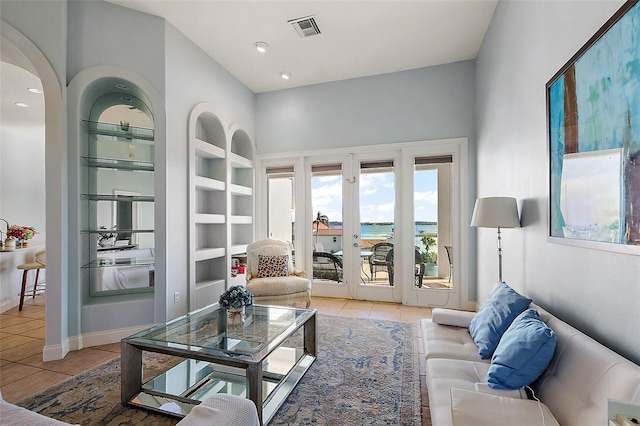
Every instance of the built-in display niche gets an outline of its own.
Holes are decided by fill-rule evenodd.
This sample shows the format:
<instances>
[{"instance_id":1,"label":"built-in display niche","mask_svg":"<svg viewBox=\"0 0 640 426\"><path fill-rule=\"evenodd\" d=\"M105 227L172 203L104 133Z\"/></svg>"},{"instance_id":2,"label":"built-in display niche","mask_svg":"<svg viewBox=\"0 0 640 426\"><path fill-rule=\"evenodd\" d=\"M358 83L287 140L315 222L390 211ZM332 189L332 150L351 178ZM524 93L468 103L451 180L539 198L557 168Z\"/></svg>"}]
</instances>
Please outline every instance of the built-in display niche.
<instances>
[{"instance_id":1,"label":"built-in display niche","mask_svg":"<svg viewBox=\"0 0 640 426\"><path fill-rule=\"evenodd\" d=\"M90 119L82 121L81 137L86 138L86 143L81 143L83 220L81 233L83 237L83 273L89 283L89 296L101 296L154 291L154 249L155 245L154 204L154 131L151 111L143 101L128 94L108 94L97 99L91 108Z\"/></svg>"}]
</instances>

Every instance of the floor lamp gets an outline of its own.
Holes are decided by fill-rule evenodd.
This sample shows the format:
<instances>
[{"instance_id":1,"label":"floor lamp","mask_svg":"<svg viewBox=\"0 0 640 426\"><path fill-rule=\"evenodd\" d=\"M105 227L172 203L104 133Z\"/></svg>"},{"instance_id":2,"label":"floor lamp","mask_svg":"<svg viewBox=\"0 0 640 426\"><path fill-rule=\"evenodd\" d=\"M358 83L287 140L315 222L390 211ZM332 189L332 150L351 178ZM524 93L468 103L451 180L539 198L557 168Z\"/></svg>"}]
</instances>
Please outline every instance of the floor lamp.
<instances>
[{"instance_id":1,"label":"floor lamp","mask_svg":"<svg viewBox=\"0 0 640 426\"><path fill-rule=\"evenodd\" d=\"M488 197L486 198L478 198L475 205L471 223L472 227L493 228L497 228L498 253L499 267L499 282L502 282L502 255L501 228L515 228L521 226L518 214L517 203L515 198L505 197Z\"/></svg>"}]
</instances>

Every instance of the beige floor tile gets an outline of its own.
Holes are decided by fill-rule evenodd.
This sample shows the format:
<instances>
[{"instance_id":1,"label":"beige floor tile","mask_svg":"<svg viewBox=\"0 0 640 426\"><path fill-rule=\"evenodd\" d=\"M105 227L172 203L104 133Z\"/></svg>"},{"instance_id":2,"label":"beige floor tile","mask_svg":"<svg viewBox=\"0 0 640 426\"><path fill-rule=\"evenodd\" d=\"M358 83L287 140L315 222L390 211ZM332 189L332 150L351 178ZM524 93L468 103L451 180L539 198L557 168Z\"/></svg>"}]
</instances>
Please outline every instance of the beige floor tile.
<instances>
[{"instance_id":1,"label":"beige floor tile","mask_svg":"<svg viewBox=\"0 0 640 426\"><path fill-rule=\"evenodd\" d=\"M340 311L339 315L341 316L355 318L368 318L370 312L369 310L355 309L350 309L344 308Z\"/></svg>"},{"instance_id":2,"label":"beige floor tile","mask_svg":"<svg viewBox=\"0 0 640 426\"><path fill-rule=\"evenodd\" d=\"M342 307L334 307L330 306L326 307L324 306L320 306L316 308L318 314L333 315L338 315L342 309Z\"/></svg>"},{"instance_id":3,"label":"beige floor tile","mask_svg":"<svg viewBox=\"0 0 640 426\"><path fill-rule=\"evenodd\" d=\"M16 362L32 356L38 354L41 356L43 351L44 345L44 341L39 339L33 339L33 341L28 343L4 350L0 351L0 359L8 360L14 362Z\"/></svg>"},{"instance_id":4,"label":"beige floor tile","mask_svg":"<svg viewBox=\"0 0 640 426\"><path fill-rule=\"evenodd\" d=\"M50 371L42 370L39 373L31 375L22 379L13 382L6 385L2 385L1 389L3 397L7 402L14 403L30 395L32 395L53 385L69 378L73 376Z\"/></svg>"},{"instance_id":5,"label":"beige floor tile","mask_svg":"<svg viewBox=\"0 0 640 426\"><path fill-rule=\"evenodd\" d=\"M333 307L342 308L346 305L347 301L346 299L322 299L318 304L319 307L323 307L324 308L329 307Z\"/></svg>"},{"instance_id":6,"label":"beige floor tile","mask_svg":"<svg viewBox=\"0 0 640 426\"><path fill-rule=\"evenodd\" d=\"M375 302L372 307L372 311L397 312L404 308L401 304L397 303L393 303Z\"/></svg>"},{"instance_id":7,"label":"beige floor tile","mask_svg":"<svg viewBox=\"0 0 640 426\"><path fill-rule=\"evenodd\" d=\"M11 334L12 335L3 336L0 340L0 351L2 351L39 340L34 338L21 335Z\"/></svg>"},{"instance_id":8,"label":"beige floor tile","mask_svg":"<svg viewBox=\"0 0 640 426\"><path fill-rule=\"evenodd\" d=\"M25 332L36 329L45 327L45 321L40 319L35 319L29 318L29 320L25 322L11 326L5 327L2 330L3 332L15 334L22 334Z\"/></svg>"},{"instance_id":9,"label":"beige floor tile","mask_svg":"<svg viewBox=\"0 0 640 426\"><path fill-rule=\"evenodd\" d=\"M26 322L31 321L31 319L30 318L22 317L7 315L2 314L1 316L0 314L0 330L4 330L2 329L9 327Z\"/></svg>"},{"instance_id":10,"label":"beige floor tile","mask_svg":"<svg viewBox=\"0 0 640 426\"><path fill-rule=\"evenodd\" d=\"M33 300L29 298L25 298L24 306L22 311L19 311L19 306L16 306L2 313L4 315L8 315L24 317L31 318L39 318L45 311L45 306L37 305Z\"/></svg>"},{"instance_id":11,"label":"beige floor tile","mask_svg":"<svg viewBox=\"0 0 640 426\"><path fill-rule=\"evenodd\" d=\"M46 327L41 327L35 329L23 332L20 335L28 337L36 338L41 339L45 339L46 333Z\"/></svg>"},{"instance_id":12,"label":"beige floor tile","mask_svg":"<svg viewBox=\"0 0 640 426\"><path fill-rule=\"evenodd\" d=\"M93 347L93 349L96 349L115 353L119 355L120 354L121 344L122 343L118 342L116 343L115 343L103 345Z\"/></svg>"},{"instance_id":13,"label":"beige floor tile","mask_svg":"<svg viewBox=\"0 0 640 426\"><path fill-rule=\"evenodd\" d=\"M118 356L117 353L89 348L76 351L69 352L65 358L61 360L43 362L41 354L35 355L21 361L21 363L46 370L53 371L70 375L76 375L94 366L105 362Z\"/></svg>"},{"instance_id":14,"label":"beige floor tile","mask_svg":"<svg viewBox=\"0 0 640 426\"><path fill-rule=\"evenodd\" d=\"M369 313L368 318L371 319L385 320L396 321L402 321L401 315L400 315L399 311L375 311L373 310Z\"/></svg>"},{"instance_id":15,"label":"beige floor tile","mask_svg":"<svg viewBox=\"0 0 640 426\"><path fill-rule=\"evenodd\" d=\"M374 304L374 303L369 301L355 300L348 300L344 307L346 309L354 309L371 310Z\"/></svg>"},{"instance_id":16,"label":"beige floor tile","mask_svg":"<svg viewBox=\"0 0 640 426\"><path fill-rule=\"evenodd\" d=\"M8 363L0 367L0 376L2 376L2 384L8 384L21 379L40 372L41 370L37 368L17 363Z\"/></svg>"}]
</instances>

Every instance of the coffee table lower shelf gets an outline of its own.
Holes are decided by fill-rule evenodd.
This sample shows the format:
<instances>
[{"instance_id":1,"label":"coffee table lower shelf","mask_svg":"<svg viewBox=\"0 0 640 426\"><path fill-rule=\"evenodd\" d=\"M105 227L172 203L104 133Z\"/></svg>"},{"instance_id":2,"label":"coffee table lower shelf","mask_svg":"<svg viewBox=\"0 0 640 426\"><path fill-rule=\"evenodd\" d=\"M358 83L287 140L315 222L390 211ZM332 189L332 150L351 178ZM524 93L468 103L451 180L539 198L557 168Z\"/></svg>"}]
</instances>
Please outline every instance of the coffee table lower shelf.
<instances>
[{"instance_id":1,"label":"coffee table lower shelf","mask_svg":"<svg viewBox=\"0 0 640 426\"><path fill-rule=\"evenodd\" d=\"M180 418L186 415L203 400L215 394L221 393L247 397L249 385L245 369L227 366L206 361L191 359L186 359L164 373L146 382L135 396L128 401L129 405ZM299 348L279 347L262 364L262 416L263 424L267 425L316 358Z\"/></svg>"}]
</instances>

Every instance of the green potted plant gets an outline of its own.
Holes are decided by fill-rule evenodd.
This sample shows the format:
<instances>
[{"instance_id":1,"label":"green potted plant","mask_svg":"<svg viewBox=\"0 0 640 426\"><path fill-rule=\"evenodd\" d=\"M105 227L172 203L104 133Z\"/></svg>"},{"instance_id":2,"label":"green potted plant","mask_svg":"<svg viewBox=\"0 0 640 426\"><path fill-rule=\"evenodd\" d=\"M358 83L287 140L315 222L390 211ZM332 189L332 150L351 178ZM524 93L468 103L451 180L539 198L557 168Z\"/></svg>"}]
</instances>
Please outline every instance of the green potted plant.
<instances>
[{"instance_id":1,"label":"green potted plant","mask_svg":"<svg viewBox=\"0 0 640 426\"><path fill-rule=\"evenodd\" d=\"M437 253L429 249L436 246L436 241L434 237L430 235L423 235L419 238L425 247L425 250L421 252L422 259L425 264L425 276L437 276Z\"/></svg>"}]
</instances>

